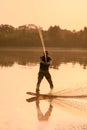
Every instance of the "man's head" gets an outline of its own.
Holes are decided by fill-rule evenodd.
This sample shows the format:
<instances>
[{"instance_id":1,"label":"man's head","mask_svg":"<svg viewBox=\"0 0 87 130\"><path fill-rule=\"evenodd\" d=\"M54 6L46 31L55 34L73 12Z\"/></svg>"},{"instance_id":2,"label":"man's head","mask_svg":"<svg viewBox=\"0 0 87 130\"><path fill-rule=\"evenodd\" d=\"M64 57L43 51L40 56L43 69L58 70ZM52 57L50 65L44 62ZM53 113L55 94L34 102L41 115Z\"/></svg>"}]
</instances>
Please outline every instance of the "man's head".
<instances>
[{"instance_id":1,"label":"man's head","mask_svg":"<svg viewBox=\"0 0 87 130\"><path fill-rule=\"evenodd\" d=\"M45 50L44 55L48 56L48 51L46 51Z\"/></svg>"},{"instance_id":2,"label":"man's head","mask_svg":"<svg viewBox=\"0 0 87 130\"><path fill-rule=\"evenodd\" d=\"M48 55L48 51L45 51L46 55Z\"/></svg>"}]
</instances>

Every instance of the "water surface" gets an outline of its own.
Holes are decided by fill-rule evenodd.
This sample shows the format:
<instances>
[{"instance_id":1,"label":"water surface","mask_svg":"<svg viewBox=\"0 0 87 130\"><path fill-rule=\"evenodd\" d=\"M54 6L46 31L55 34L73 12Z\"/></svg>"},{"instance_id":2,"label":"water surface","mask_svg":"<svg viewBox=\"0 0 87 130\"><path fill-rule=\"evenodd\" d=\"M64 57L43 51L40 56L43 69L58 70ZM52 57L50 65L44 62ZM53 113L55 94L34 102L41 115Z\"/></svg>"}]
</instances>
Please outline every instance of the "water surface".
<instances>
[{"instance_id":1,"label":"water surface","mask_svg":"<svg viewBox=\"0 0 87 130\"><path fill-rule=\"evenodd\" d=\"M0 69L0 103L1 101L0 109L0 130L84 130L82 129L87 130L87 98L67 98L69 99L62 98L58 98L51 100L50 99L44 100L35 100L31 102L27 102L26 99L31 98L33 97L25 93L29 91L35 92L37 80L37 76L39 68L39 65L34 63L30 63L27 65L20 65L17 63L15 63L11 66L1 66ZM53 94L62 95L86 95L87 93L87 69L85 68L79 63L78 62L73 64L73 62L68 62L70 63L61 63L55 70L55 67L50 68L50 71L54 85L54 87ZM45 79L42 80L40 89L41 93L48 93L50 90L49 85Z\"/></svg>"}]
</instances>

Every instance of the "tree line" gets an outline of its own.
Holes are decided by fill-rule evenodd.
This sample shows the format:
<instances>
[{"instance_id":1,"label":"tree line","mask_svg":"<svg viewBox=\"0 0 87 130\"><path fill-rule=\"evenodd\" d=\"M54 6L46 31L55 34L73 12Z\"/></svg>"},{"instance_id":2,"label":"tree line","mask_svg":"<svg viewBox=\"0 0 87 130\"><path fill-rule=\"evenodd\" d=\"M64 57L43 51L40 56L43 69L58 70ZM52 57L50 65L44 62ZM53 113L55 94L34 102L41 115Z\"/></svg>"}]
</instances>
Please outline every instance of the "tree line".
<instances>
[{"instance_id":1,"label":"tree line","mask_svg":"<svg viewBox=\"0 0 87 130\"><path fill-rule=\"evenodd\" d=\"M1 24L0 27L0 47L40 47L41 45L41 43L38 31L37 30L37 29L30 27L26 25L23 25L16 28L11 25L5 24ZM79 31L74 31L76 30L71 31L66 29L62 29L58 26L54 25L56 26L51 26L47 29L49 30L43 30L42 28L42 32L44 41L46 47L56 47L73 48L87 48L87 27L84 27L84 29Z\"/></svg>"}]
</instances>

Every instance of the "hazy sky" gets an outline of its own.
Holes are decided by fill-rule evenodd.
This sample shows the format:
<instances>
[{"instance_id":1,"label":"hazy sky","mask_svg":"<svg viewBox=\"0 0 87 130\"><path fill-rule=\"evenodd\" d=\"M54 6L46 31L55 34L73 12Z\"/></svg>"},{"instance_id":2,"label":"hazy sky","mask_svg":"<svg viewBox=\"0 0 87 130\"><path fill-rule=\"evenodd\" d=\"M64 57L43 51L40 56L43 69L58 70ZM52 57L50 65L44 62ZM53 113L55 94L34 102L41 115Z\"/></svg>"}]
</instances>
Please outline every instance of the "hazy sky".
<instances>
[{"instance_id":1,"label":"hazy sky","mask_svg":"<svg viewBox=\"0 0 87 130\"><path fill-rule=\"evenodd\" d=\"M15 27L17 27L21 25L28 24L34 24L39 25L44 28L42 29L47 29L52 25L57 25L61 27L59 28L73 30L73 29L78 30L83 29L86 25L87 27L87 0L0 0L0 24L9 24Z\"/></svg>"}]
</instances>

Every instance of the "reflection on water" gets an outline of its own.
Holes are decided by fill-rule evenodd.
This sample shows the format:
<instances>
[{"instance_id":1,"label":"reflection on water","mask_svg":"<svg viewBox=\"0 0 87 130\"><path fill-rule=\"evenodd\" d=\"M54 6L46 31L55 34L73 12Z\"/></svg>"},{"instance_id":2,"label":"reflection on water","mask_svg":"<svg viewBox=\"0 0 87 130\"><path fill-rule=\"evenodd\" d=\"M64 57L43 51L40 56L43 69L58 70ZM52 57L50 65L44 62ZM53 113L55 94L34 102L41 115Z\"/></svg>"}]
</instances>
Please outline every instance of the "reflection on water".
<instances>
[{"instance_id":1,"label":"reflection on water","mask_svg":"<svg viewBox=\"0 0 87 130\"><path fill-rule=\"evenodd\" d=\"M79 98L72 99L72 98L67 99L67 100L63 98L55 98L51 99L48 97L49 98L45 98L44 96L41 96L37 97L30 98L26 101L30 102L34 101L36 102L37 116L37 117L40 122L39 127L38 125L38 130L44 129L43 130L47 129L52 130L50 129L54 130L55 128L54 126L54 128L48 127L50 125L47 125L49 121L49 119L52 113L53 107L54 106L55 108L55 105L58 111L59 108L64 111L65 111L64 115L61 113L64 113L59 111L61 114L62 118L65 121L59 122L61 123L57 122L57 118L60 118L61 121L61 118L59 112L58 114L59 115L55 115L56 119L55 117L55 122L58 126L57 127L56 125L56 129L60 130L64 130L68 129L73 130L73 129L77 130L81 129L79 130L87 129L87 125L85 121L87 120L86 116L87 112L87 95L86 98L79 99ZM49 104L49 106L46 111L44 114L44 112L42 113L40 106L40 102L43 100L47 100ZM73 118L69 117L69 113L72 115ZM55 112L53 112L57 114L57 111ZM85 120L83 120L84 118L82 117L85 117ZM44 107L43 105L42 109ZM69 112L68 114L67 111ZM77 117L75 116L78 115ZM70 120L67 119L69 118ZM67 114L66 116L66 112ZM42 120L42 124L41 122ZM73 116L74 114L74 117Z\"/></svg>"},{"instance_id":2,"label":"reflection on water","mask_svg":"<svg viewBox=\"0 0 87 130\"><path fill-rule=\"evenodd\" d=\"M17 49L12 49L6 48L8 49L0 49L0 65L3 66L11 66L16 62L21 65L26 65L30 63L35 64L39 62L39 58L42 54L42 48L35 48L31 49L33 48L23 49L24 48L20 49L16 48ZM79 49L77 50L73 49L75 50L71 49L72 50L62 49L63 50L59 49L53 49L55 48L49 49L48 47L47 51L48 50L51 57L52 57L53 61L52 67L56 69L60 66L61 63L70 63L72 62L73 64L78 63L83 66L84 70L87 66L87 50L83 50Z\"/></svg>"},{"instance_id":3,"label":"reflection on water","mask_svg":"<svg viewBox=\"0 0 87 130\"><path fill-rule=\"evenodd\" d=\"M46 115L43 114L40 108L39 102L40 104L39 99L37 99L36 102L37 114L38 120L41 121L48 121L49 118L52 111L52 105L50 104L48 109L46 113L44 114Z\"/></svg>"},{"instance_id":4,"label":"reflection on water","mask_svg":"<svg viewBox=\"0 0 87 130\"><path fill-rule=\"evenodd\" d=\"M39 98L35 96L31 96L26 94L27 91L35 92L36 89L37 75L39 67L38 65L31 66L33 64L26 66L16 64L12 65L14 66L8 67L0 67L0 103L1 101L0 110L0 129L3 130L80 130L87 129L87 98L86 96L82 98L53 98L54 99L46 98ZM54 89L53 94L60 95L86 95L87 93L87 69L85 69L77 63L73 65L72 63L69 63L65 64L61 64L58 69L50 68L50 72L54 83ZM48 84L46 80L44 78L41 84L41 93L48 93L50 89ZM31 102L26 102L26 98L31 100Z\"/></svg>"}]
</instances>

